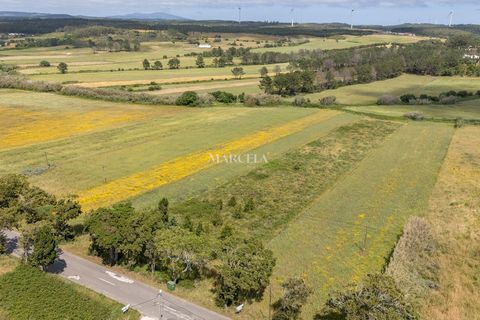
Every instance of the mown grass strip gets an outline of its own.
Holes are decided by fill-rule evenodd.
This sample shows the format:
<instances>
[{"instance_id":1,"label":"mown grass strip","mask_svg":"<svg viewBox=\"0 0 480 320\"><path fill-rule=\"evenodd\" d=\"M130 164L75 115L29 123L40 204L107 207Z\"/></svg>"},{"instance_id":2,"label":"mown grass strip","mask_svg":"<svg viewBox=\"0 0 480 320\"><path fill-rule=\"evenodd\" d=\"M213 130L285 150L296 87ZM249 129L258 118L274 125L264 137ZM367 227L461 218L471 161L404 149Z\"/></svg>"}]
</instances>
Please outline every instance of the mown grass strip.
<instances>
[{"instance_id":1,"label":"mown grass strip","mask_svg":"<svg viewBox=\"0 0 480 320\"><path fill-rule=\"evenodd\" d=\"M109 205L143 193L169 183L182 179L192 174L213 166L216 164L212 159L212 155L227 156L237 154L260 147L265 144L270 143L293 133L298 132L314 124L330 118L339 113L329 110L327 111L320 111L312 115L296 120L292 121L280 126L260 131L220 145L211 149L182 156L145 171L141 172L122 178L113 181L79 193L79 199L84 208L91 209Z\"/></svg>"}]
</instances>

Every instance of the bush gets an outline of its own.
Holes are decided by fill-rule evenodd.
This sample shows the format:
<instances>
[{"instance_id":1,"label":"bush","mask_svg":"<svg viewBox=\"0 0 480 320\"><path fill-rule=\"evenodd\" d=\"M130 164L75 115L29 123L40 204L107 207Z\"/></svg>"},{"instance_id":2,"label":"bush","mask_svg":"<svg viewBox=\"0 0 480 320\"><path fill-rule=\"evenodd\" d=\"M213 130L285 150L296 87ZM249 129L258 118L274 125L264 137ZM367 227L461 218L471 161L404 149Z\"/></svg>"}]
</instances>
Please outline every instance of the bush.
<instances>
[{"instance_id":1,"label":"bush","mask_svg":"<svg viewBox=\"0 0 480 320\"><path fill-rule=\"evenodd\" d=\"M199 97L197 93L193 91L187 91L183 93L177 98L176 103L177 105L190 106L196 106L200 104Z\"/></svg>"},{"instance_id":2,"label":"bush","mask_svg":"<svg viewBox=\"0 0 480 320\"><path fill-rule=\"evenodd\" d=\"M212 95L208 93L204 93L206 94L201 94L197 97L199 97L199 101L200 105L211 105L215 101L215 97Z\"/></svg>"},{"instance_id":3,"label":"bush","mask_svg":"<svg viewBox=\"0 0 480 320\"><path fill-rule=\"evenodd\" d=\"M236 96L228 92L222 91L214 91L216 92L212 92L211 94L215 99L217 102L224 103L232 103L236 102L237 98Z\"/></svg>"},{"instance_id":4,"label":"bush","mask_svg":"<svg viewBox=\"0 0 480 320\"><path fill-rule=\"evenodd\" d=\"M9 75L5 75L0 77L0 88L6 88L26 90L30 90L44 92L58 92L62 89L62 85L55 83L48 82L42 81L29 80L25 78L20 76Z\"/></svg>"},{"instance_id":5,"label":"bush","mask_svg":"<svg viewBox=\"0 0 480 320\"><path fill-rule=\"evenodd\" d=\"M436 252L438 245L433 236L430 226L425 219L416 217L411 217L405 226L403 233L396 246L386 269L385 274L391 276L395 281L398 287L410 302L415 302L418 298L422 298L427 294L429 289L436 287L438 269L436 257Z\"/></svg>"},{"instance_id":6,"label":"bush","mask_svg":"<svg viewBox=\"0 0 480 320\"><path fill-rule=\"evenodd\" d=\"M401 102L401 101L398 97L390 95L382 95L377 101L377 105L393 105L400 104Z\"/></svg>"},{"instance_id":7,"label":"bush","mask_svg":"<svg viewBox=\"0 0 480 320\"><path fill-rule=\"evenodd\" d=\"M335 104L336 100L336 97L334 96L328 96L321 99L320 100L320 105L325 106L331 105Z\"/></svg>"},{"instance_id":8,"label":"bush","mask_svg":"<svg viewBox=\"0 0 480 320\"><path fill-rule=\"evenodd\" d=\"M445 105L449 105L456 104L457 102L457 97L452 95L453 96L445 96L441 97L439 103Z\"/></svg>"},{"instance_id":9,"label":"bush","mask_svg":"<svg viewBox=\"0 0 480 320\"><path fill-rule=\"evenodd\" d=\"M420 99L410 100L409 103L411 105L428 105L432 104L432 101L430 99L426 98L422 99L423 98L418 98Z\"/></svg>"},{"instance_id":10,"label":"bush","mask_svg":"<svg viewBox=\"0 0 480 320\"><path fill-rule=\"evenodd\" d=\"M280 97L276 95L262 94L250 94L245 96L244 100L244 104L247 106L260 106L277 105L281 103L281 99Z\"/></svg>"},{"instance_id":11,"label":"bush","mask_svg":"<svg viewBox=\"0 0 480 320\"><path fill-rule=\"evenodd\" d=\"M299 96L295 96L297 97L294 97L293 104L295 106L302 106L304 105L306 101L304 97Z\"/></svg>"},{"instance_id":12,"label":"bush","mask_svg":"<svg viewBox=\"0 0 480 320\"><path fill-rule=\"evenodd\" d=\"M476 93L477 96L480 96L480 91L479 89Z\"/></svg>"},{"instance_id":13,"label":"bush","mask_svg":"<svg viewBox=\"0 0 480 320\"><path fill-rule=\"evenodd\" d=\"M464 126L464 119L460 117L459 117L455 119L454 126L456 128L460 128Z\"/></svg>"},{"instance_id":14,"label":"bush","mask_svg":"<svg viewBox=\"0 0 480 320\"><path fill-rule=\"evenodd\" d=\"M42 60L39 64L40 67L49 67L51 66L50 62L46 61L47 60Z\"/></svg>"},{"instance_id":15,"label":"bush","mask_svg":"<svg viewBox=\"0 0 480 320\"><path fill-rule=\"evenodd\" d=\"M404 117L409 118L409 119L417 121L424 120L424 115L422 113L415 111L414 112L410 112L405 114Z\"/></svg>"},{"instance_id":16,"label":"bush","mask_svg":"<svg viewBox=\"0 0 480 320\"><path fill-rule=\"evenodd\" d=\"M161 90L161 86L159 85L150 85L148 88L149 91L152 91Z\"/></svg>"},{"instance_id":17,"label":"bush","mask_svg":"<svg viewBox=\"0 0 480 320\"><path fill-rule=\"evenodd\" d=\"M473 94L465 90L463 90L458 92L457 91L457 96L463 98L465 98L472 95Z\"/></svg>"},{"instance_id":18,"label":"bush","mask_svg":"<svg viewBox=\"0 0 480 320\"><path fill-rule=\"evenodd\" d=\"M402 103L409 104L411 100L415 100L417 99L415 95L411 94L405 94L400 97L400 101L401 99Z\"/></svg>"},{"instance_id":19,"label":"bush","mask_svg":"<svg viewBox=\"0 0 480 320\"><path fill-rule=\"evenodd\" d=\"M341 292L331 295L321 312L315 316L314 320L324 320L341 319L356 320L377 319L400 320L415 320L419 318L415 311L405 299L402 293L398 288L394 280L390 277L385 275L380 274L378 275L368 275L364 281L357 286L349 288L345 292Z\"/></svg>"}]
</instances>

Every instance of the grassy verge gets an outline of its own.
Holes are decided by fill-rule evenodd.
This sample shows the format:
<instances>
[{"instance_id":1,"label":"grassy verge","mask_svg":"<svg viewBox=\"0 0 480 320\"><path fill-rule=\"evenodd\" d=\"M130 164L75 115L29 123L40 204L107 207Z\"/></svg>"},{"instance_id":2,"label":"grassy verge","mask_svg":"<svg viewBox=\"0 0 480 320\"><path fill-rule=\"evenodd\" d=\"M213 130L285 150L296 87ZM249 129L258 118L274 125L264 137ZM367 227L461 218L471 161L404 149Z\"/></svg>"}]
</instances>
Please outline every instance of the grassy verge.
<instances>
[{"instance_id":1,"label":"grassy verge","mask_svg":"<svg viewBox=\"0 0 480 320\"><path fill-rule=\"evenodd\" d=\"M16 320L27 319L46 320L77 319L81 320L108 319L130 320L139 319L139 314L132 310L125 314L121 313L121 305L112 301L85 288L67 282L55 276L44 273L34 268L21 265L12 272L6 273L0 277L0 309L7 319Z\"/></svg>"}]
</instances>

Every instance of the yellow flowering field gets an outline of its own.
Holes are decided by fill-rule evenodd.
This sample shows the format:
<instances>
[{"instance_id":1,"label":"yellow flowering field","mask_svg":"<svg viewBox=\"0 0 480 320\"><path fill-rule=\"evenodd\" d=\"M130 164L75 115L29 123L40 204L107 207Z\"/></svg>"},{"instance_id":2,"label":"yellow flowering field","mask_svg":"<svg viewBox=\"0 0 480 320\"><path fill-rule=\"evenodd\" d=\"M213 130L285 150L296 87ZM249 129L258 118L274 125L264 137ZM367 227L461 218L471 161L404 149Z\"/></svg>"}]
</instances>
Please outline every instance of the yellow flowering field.
<instances>
[{"instance_id":1,"label":"yellow flowering field","mask_svg":"<svg viewBox=\"0 0 480 320\"><path fill-rule=\"evenodd\" d=\"M98 186L91 189L79 192L79 200L85 209L92 209L113 204L186 177L190 175L215 165L211 157L213 155L223 155L238 154L246 151L251 150L302 130L314 124L328 119L338 114L338 112L329 110L327 111L320 111L306 117L275 127L263 130L217 146L211 149L185 155L164 163L156 167L121 178Z\"/></svg>"},{"instance_id":2,"label":"yellow flowering field","mask_svg":"<svg viewBox=\"0 0 480 320\"><path fill-rule=\"evenodd\" d=\"M110 108L84 111L78 110L63 110L60 112L56 112L49 110L41 110L0 106L0 149L5 149L19 147L67 137L78 134L106 128L120 124L143 119L153 114L145 109L139 110L127 110Z\"/></svg>"}]
</instances>

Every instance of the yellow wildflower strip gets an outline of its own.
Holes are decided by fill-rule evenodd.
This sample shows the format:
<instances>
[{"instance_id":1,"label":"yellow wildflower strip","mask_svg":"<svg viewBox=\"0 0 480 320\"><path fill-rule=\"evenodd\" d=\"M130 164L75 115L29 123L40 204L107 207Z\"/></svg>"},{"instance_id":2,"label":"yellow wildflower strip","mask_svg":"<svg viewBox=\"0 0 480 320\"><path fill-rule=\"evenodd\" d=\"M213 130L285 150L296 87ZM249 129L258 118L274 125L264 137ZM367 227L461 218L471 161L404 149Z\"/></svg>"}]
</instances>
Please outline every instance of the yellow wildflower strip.
<instances>
[{"instance_id":1,"label":"yellow wildflower strip","mask_svg":"<svg viewBox=\"0 0 480 320\"><path fill-rule=\"evenodd\" d=\"M111 109L100 111L80 112L80 111L56 113L41 111L23 110L19 108L0 107L0 124L9 121L8 125L0 127L0 149L14 148L57 139L65 138L76 134L88 132L109 127L116 125L146 118L152 112L138 111L116 111Z\"/></svg>"},{"instance_id":2,"label":"yellow wildflower strip","mask_svg":"<svg viewBox=\"0 0 480 320\"><path fill-rule=\"evenodd\" d=\"M300 131L312 125L332 117L338 113L335 111L328 110L326 111L320 111L310 116L289 122L280 126L263 130L226 143L215 147L211 149L198 152L179 157L143 172L136 173L110 182L79 193L79 200L84 209L93 209L104 206L107 206L178 180L215 165L215 161L212 161L212 155L226 156L243 152L254 149L279 139Z\"/></svg>"}]
</instances>

